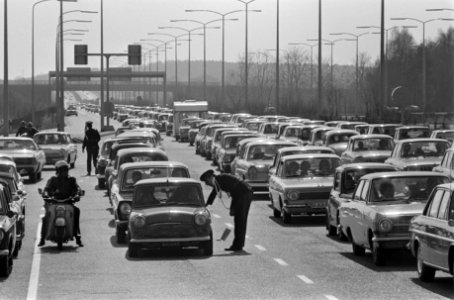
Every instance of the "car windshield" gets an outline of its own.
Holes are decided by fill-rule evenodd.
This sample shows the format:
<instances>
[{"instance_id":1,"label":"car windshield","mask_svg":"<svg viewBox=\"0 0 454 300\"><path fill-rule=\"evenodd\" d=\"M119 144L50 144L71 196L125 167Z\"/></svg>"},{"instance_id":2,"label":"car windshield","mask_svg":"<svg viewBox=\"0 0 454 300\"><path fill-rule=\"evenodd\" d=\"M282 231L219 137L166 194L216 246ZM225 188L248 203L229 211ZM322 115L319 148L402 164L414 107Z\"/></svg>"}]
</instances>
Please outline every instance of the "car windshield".
<instances>
[{"instance_id":1,"label":"car windshield","mask_svg":"<svg viewBox=\"0 0 454 300\"><path fill-rule=\"evenodd\" d=\"M43 145L62 144L69 144L69 140L66 135L60 134L38 134L40 135L35 135L33 139L39 145Z\"/></svg>"},{"instance_id":2,"label":"car windshield","mask_svg":"<svg viewBox=\"0 0 454 300\"><path fill-rule=\"evenodd\" d=\"M266 134L276 134L278 133L279 125L277 124L265 124L264 127L265 125L263 133Z\"/></svg>"},{"instance_id":3,"label":"car windshield","mask_svg":"<svg viewBox=\"0 0 454 300\"><path fill-rule=\"evenodd\" d=\"M159 183L161 184L145 185L136 187L133 202L133 207L142 207L163 206L172 205L195 206L200 206L204 205L204 200L201 188L199 184L191 183Z\"/></svg>"},{"instance_id":4,"label":"car windshield","mask_svg":"<svg viewBox=\"0 0 454 300\"><path fill-rule=\"evenodd\" d=\"M301 134L301 128L293 127L287 127L284 134L285 137L299 137Z\"/></svg>"},{"instance_id":5,"label":"car windshield","mask_svg":"<svg viewBox=\"0 0 454 300\"><path fill-rule=\"evenodd\" d=\"M365 175L370 173L381 172L391 172L396 170L393 167L389 166L389 168L379 168L359 169L355 169L346 171L344 175L344 179L342 185L342 192L347 194L352 193L353 193L360 178Z\"/></svg>"},{"instance_id":6,"label":"car windshield","mask_svg":"<svg viewBox=\"0 0 454 300\"><path fill-rule=\"evenodd\" d=\"M438 157L443 156L445 152L449 147L449 143L444 141L433 141L435 142L427 141L420 142L410 142L402 144L401 153L401 158L417 158L434 157Z\"/></svg>"},{"instance_id":7,"label":"car windshield","mask_svg":"<svg viewBox=\"0 0 454 300\"><path fill-rule=\"evenodd\" d=\"M289 145L255 145L250 147L248 154L248 159L246 160L273 160L275 155L276 155L278 149Z\"/></svg>"},{"instance_id":8,"label":"car windshield","mask_svg":"<svg viewBox=\"0 0 454 300\"><path fill-rule=\"evenodd\" d=\"M391 138L371 138L369 139L358 139L353 142L353 151L370 151L379 150L392 151L394 145Z\"/></svg>"},{"instance_id":9,"label":"car windshield","mask_svg":"<svg viewBox=\"0 0 454 300\"><path fill-rule=\"evenodd\" d=\"M154 167L144 167L132 169L127 170L124 176L122 191L128 190L132 191L135 183L143 179L155 178L168 177L176 177L189 178L190 176L186 168L182 167L160 166Z\"/></svg>"},{"instance_id":10,"label":"car windshield","mask_svg":"<svg viewBox=\"0 0 454 300\"><path fill-rule=\"evenodd\" d=\"M439 132L438 134L437 132L436 138L446 139L448 140L452 140L450 141L454 140L454 132Z\"/></svg>"},{"instance_id":11,"label":"car windshield","mask_svg":"<svg viewBox=\"0 0 454 300\"><path fill-rule=\"evenodd\" d=\"M316 158L295 159L285 161L284 172L285 178L299 178L319 176L325 177L326 176L333 176L335 170L339 165L339 158L324 157Z\"/></svg>"},{"instance_id":12,"label":"car windshield","mask_svg":"<svg viewBox=\"0 0 454 300\"><path fill-rule=\"evenodd\" d=\"M372 202L380 202L406 200L427 200L434 187L437 185L448 182L448 178L441 176L410 176L408 177L402 177L380 178L373 180L372 184L371 199Z\"/></svg>"},{"instance_id":13,"label":"car windshield","mask_svg":"<svg viewBox=\"0 0 454 300\"><path fill-rule=\"evenodd\" d=\"M122 156L120 160L120 165L124 163L140 162L153 161L159 161L168 160L160 153L136 153L138 154L133 154Z\"/></svg>"},{"instance_id":14,"label":"car windshield","mask_svg":"<svg viewBox=\"0 0 454 300\"><path fill-rule=\"evenodd\" d=\"M36 146L32 140L22 139L24 140L14 139L3 139L5 140L0 140L0 150L37 150Z\"/></svg>"},{"instance_id":15,"label":"car windshield","mask_svg":"<svg viewBox=\"0 0 454 300\"><path fill-rule=\"evenodd\" d=\"M355 135L351 133L347 134L343 133L345 134L335 134L331 135L329 139L328 144L343 143L344 143L348 142L349 138L353 135Z\"/></svg>"},{"instance_id":16,"label":"car windshield","mask_svg":"<svg viewBox=\"0 0 454 300\"><path fill-rule=\"evenodd\" d=\"M429 129L421 128L413 128L409 129L400 129L399 134L399 138L401 139L420 138L429 137L430 135Z\"/></svg>"}]
</instances>

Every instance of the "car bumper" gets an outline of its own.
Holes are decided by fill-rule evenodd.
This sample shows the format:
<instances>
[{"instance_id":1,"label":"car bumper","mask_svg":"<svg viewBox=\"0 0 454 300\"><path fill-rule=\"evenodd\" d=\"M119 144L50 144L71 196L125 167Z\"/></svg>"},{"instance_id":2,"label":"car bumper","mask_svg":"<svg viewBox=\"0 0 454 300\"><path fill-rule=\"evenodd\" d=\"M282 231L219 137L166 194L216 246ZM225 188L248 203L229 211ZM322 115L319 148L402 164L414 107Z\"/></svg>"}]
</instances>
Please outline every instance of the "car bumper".
<instances>
[{"instance_id":1,"label":"car bumper","mask_svg":"<svg viewBox=\"0 0 454 300\"><path fill-rule=\"evenodd\" d=\"M306 214L326 214L326 207L316 207L308 205L287 205L283 207L284 211L293 215Z\"/></svg>"},{"instance_id":2,"label":"car bumper","mask_svg":"<svg viewBox=\"0 0 454 300\"><path fill-rule=\"evenodd\" d=\"M378 244L379 248L390 249L407 249L407 245L410 241L410 237L409 236L407 237L374 237L373 236L372 241L374 244Z\"/></svg>"},{"instance_id":3,"label":"car bumper","mask_svg":"<svg viewBox=\"0 0 454 300\"><path fill-rule=\"evenodd\" d=\"M210 236L200 236L202 237L197 237L175 238L134 238L134 237L129 240L129 243L139 245L150 248L176 247L189 247L200 246L202 243L210 241Z\"/></svg>"},{"instance_id":4,"label":"car bumper","mask_svg":"<svg viewBox=\"0 0 454 300\"><path fill-rule=\"evenodd\" d=\"M268 195L269 193L269 186L268 182L257 182L245 181L252 189L254 194L264 194Z\"/></svg>"}]
</instances>

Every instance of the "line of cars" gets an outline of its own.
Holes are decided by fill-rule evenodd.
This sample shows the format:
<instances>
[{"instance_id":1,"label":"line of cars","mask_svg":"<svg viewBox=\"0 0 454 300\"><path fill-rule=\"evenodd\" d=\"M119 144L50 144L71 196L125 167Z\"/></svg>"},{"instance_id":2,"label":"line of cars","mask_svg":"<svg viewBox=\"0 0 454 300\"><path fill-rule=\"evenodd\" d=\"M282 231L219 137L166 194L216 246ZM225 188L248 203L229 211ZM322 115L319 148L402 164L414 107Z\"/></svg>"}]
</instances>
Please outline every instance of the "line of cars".
<instances>
[{"instance_id":1,"label":"line of cars","mask_svg":"<svg viewBox=\"0 0 454 300\"><path fill-rule=\"evenodd\" d=\"M249 183L256 195L265 194L269 196L274 217L282 218L284 223L289 223L296 215L326 214L326 226L328 234L350 241L354 255L363 256L367 248L371 251L373 261L377 266L384 265L390 253L398 249L409 249L417 258L417 269L420 280L433 280L436 269L454 274L454 201L452 197L453 188L450 182L454 173L454 151L451 147L453 130L437 130L432 132L425 126L405 126L398 124L373 124L346 122L326 122L290 119L283 116L252 116L245 114L233 114L230 122L216 122L212 120L193 120L193 124L197 124L198 130L193 142L197 153L204 156L218 166L221 172L228 172Z\"/></svg>"}]
</instances>

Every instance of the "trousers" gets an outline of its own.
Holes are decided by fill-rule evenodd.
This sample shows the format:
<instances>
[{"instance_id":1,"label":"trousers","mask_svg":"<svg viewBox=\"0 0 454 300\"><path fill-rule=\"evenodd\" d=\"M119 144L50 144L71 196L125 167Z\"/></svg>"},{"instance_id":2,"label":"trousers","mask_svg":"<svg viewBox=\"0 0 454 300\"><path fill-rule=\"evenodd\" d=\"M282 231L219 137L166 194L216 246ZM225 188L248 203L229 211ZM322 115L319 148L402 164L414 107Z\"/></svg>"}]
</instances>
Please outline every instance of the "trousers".
<instances>
[{"instance_id":1,"label":"trousers","mask_svg":"<svg viewBox=\"0 0 454 300\"><path fill-rule=\"evenodd\" d=\"M232 244L232 248L242 249L244 247L246 235L248 214L249 212L250 206L252 199L252 193L246 192L238 197L236 204L233 210L234 218L234 239Z\"/></svg>"},{"instance_id":2,"label":"trousers","mask_svg":"<svg viewBox=\"0 0 454 300\"><path fill-rule=\"evenodd\" d=\"M87 172L90 173L91 173L91 168L92 162L96 170L97 162L97 158L99 150L99 147L87 147Z\"/></svg>"}]
</instances>

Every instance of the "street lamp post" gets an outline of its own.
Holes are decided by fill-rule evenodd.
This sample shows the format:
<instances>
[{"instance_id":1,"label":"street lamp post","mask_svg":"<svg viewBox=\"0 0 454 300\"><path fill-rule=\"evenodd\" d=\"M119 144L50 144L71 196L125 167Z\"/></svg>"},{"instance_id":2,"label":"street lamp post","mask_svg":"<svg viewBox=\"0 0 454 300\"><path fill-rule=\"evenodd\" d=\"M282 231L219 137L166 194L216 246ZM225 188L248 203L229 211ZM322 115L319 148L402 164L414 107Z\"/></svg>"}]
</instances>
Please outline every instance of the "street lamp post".
<instances>
[{"instance_id":1,"label":"street lamp post","mask_svg":"<svg viewBox=\"0 0 454 300\"><path fill-rule=\"evenodd\" d=\"M431 19L424 21L414 18L408 18L404 17L406 18L391 18L391 20L410 20L418 22L423 25L422 26L422 101L424 112L427 112L427 108L426 83L426 56L425 37L425 27L426 23L444 19L438 18Z\"/></svg>"},{"instance_id":2,"label":"street lamp post","mask_svg":"<svg viewBox=\"0 0 454 300\"><path fill-rule=\"evenodd\" d=\"M179 19L177 20L172 20L169 22L194 22L199 24L203 26L203 34L204 38L203 45L203 73L203 100L207 101L206 100L206 33L207 25L215 22L222 21L222 19L218 19L207 22L201 22L196 20L188 19ZM239 20L237 19L229 19L232 20ZM220 27L213 27L217 29Z\"/></svg>"},{"instance_id":3,"label":"street lamp post","mask_svg":"<svg viewBox=\"0 0 454 300\"><path fill-rule=\"evenodd\" d=\"M4 68L3 91L3 117L4 135L7 136L9 135L9 114L8 83L8 33L7 10L8 12L7 5L7 0L4 0Z\"/></svg>"},{"instance_id":4,"label":"street lamp post","mask_svg":"<svg viewBox=\"0 0 454 300\"><path fill-rule=\"evenodd\" d=\"M276 6L277 4L276 13L276 80L276 97L276 113L278 114L280 110L279 103L280 102L279 95L280 94L279 87L279 77L280 72L279 67L280 62L279 61L279 10L279 0L276 0Z\"/></svg>"},{"instance_id":5,"label":"street lamp post","mask_svg":"<svg viewBox=\"0 0 454 300\"><path fill-rule=\"evenodd\" d=\"M355 68L356 72L355 79L355 103L357 103L358 99L359 79L359 66L358 62L359 56L359 37L363 36L364 35L369 34L369 32L367 32L359 34L355 34L347 32L338 32L336 33L330 33L330 35L337 35L335 36L343 35L347 35L352 36L356 39L354 39L356 42L356 59Z\"/></svg>"},{"instance_id":6,"label":"street lamp post","mask_svg":"<svg viewBox=\"0 0 454 300\"><path fill-rule=\"evenodd\" d=\"M310 88L312 91L313 85L313 48L317 46L318 46L318 44L314 44L312 45L305 43L300 43L297 42L293 43L289 43L289 45L295 45L293 46L302 45L310 47L310 64L311 66L310 71L311 69L310 76Z\"/></svg>"},{"instance_id":7,"label":"street lamp post","mask_svg":"<svg viewBox=\"0 0 454 300\"><path fill-rule=\"evenodd\" d=\"M216 14L222 17L222 52L221 73L221 111L224 104L225 98L225 21L226 21L225 17L228 15L239 12L243 11L245 10L236 10L228 12L223 14L216 11L208 10L201 10L199 9L195 10L186 10L186 12L208 12Z\"/></svg>"}]
</instances>

